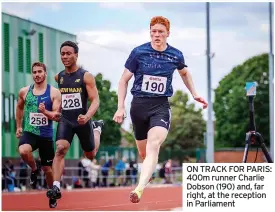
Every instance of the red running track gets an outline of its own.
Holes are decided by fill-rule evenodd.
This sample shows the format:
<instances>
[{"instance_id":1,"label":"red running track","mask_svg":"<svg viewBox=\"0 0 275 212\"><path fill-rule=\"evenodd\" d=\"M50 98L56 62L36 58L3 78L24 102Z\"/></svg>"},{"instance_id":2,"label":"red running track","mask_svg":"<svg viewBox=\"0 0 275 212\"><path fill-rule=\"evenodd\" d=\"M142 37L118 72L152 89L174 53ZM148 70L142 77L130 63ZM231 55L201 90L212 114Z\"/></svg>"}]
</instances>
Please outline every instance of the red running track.
<instances>
[{"instance_id":1,"label":"red running track","mask_svg":"<svg viewBox=\"0 0 275 212\"><path fill-rule=\"evenodd\" d=\"M48 199L45 195L46 191L40 192L10 193L2 193L2 211L32 211L37 210L41 211L50 210L75 211L128 211L153 210L168 211L177 208L182 208L182 186L173 186L165 187L161 187L149 187L144 190L144 193L140 202L136 204L131 203L129 200L129 193L133 188L128 187L122 188L95 189L75 190L62 192L62 199L58 200L58 206L54 209L50 209L48 205Z\"/></svg>"}]
</instances>

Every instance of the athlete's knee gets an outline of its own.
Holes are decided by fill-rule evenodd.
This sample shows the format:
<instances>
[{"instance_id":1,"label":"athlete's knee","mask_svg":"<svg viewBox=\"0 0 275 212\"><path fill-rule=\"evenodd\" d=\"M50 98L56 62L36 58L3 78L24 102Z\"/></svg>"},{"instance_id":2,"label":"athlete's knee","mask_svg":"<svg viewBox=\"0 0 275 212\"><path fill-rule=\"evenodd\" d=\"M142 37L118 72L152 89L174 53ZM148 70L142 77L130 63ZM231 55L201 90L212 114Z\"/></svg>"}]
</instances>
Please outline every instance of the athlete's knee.
<instances>
[{"instance_id":1,"label":"athlete's knee","mask_svg":"<svg viewBox=\"0 0 275 212\"><path fill-rule=\"evenodd\" d=\"M155 142L156 143L148 144L147 151L148 149L148 154L147 152L148 155L153 152L156 153L154 152L159 152L160 147L161 145L159 143Z\"/></svg>"},{"instance_id":2,"label":"athlete's knee","mask_svg":"<svg viewBox=\"0 0 275 212\"><path fill-rule=\"evenodd\" d=\"M155 135L151 136L148 140L147 149L148 153L154 151L154 152L159 151L161 145L163 141L162 137L157 135Z\"/></svg>"},{"instance_id":3,"label":"athlete's knee","mask_svg":"<svg viewBox=\"0 0 275 212\"><path fill-rule=\"evenodd\" d=\"M67 150L68 149L65 145L61 144L57 144L56 149L56 156L59 157L65 157Z\"/></svg>"},{"instance_id":4,"label":"athlete's knee","mask_svg":"<svg viewBox=\"0 0 275 212\"><path fill-rule=\"evenodd\" d=\"M148 144L150 148L159 149L162 144L166 138L168 133L167 129L160 127L155 127L151 129L150 129L148 133Z\"/></svg>"},{"instance_id":5,"label":"athlete's knee","mask_svg":"<svg viewBox=\"0 0 275 212\"><path fill-rule=\"evenodd\" d=\"M19 149L19 154L22 156L29 156L27 155L31 154L32 151L31 148L29 148L25 146L20 146Z\"/></svg>"}]
</instances>

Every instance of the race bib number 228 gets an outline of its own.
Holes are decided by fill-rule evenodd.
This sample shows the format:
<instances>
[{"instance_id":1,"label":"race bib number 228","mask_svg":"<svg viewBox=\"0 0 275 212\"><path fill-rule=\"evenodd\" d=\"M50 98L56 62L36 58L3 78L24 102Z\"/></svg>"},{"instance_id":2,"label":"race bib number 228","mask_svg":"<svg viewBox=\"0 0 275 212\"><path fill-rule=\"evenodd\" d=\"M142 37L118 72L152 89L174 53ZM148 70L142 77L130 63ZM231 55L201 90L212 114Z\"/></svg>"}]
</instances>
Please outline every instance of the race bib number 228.
<instances>
[{"instance_id":1,"label":"race bib number 228","mask_svg":"<svg viewBox=\"0 0 275 212\"><path fill-rule=\"evenodd\" d=\"M145 92L157 94L164 94L166 90L166 88L167 78L165 77L154 76L148 75L143 75L143 79L142 86L141 90Z\"/></svg>"},{"instance_id":2,"label":"race bib number 228","mask_svg":"<svg viewBox=\"0 0 275 212\"><path fill-rule=\"evenodd\" d=\"M72 94L62 94L62 109L65 110L71 110L75 109L82 108L82 102L80 93L74 93Z\"/></svg>"}]
</instances>

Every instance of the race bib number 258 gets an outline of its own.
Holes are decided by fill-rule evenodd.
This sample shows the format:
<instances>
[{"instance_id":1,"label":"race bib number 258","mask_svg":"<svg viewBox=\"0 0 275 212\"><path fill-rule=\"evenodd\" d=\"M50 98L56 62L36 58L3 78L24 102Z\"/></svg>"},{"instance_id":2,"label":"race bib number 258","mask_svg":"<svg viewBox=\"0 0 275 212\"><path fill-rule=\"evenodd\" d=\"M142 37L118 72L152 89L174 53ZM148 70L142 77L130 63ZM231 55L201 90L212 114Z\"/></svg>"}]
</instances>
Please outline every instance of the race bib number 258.
<instances>
[{"instance_id":1,"label":"race bib number 258","mask_svg":"<svg viewBox=\"0 0 275 212\"><path fill-rule=\"evenodd\" d=\"M65 110L71 110L75 109L82 108L82 102L80 93L74 93L72 94L62 94L62 109Z\"/></svg>"},{"instance_id":2,"label":"race bib number 258","mask_svg":"<svg viewBox=\"0 0 275 212\"><path fill-rule=\"evenodd\" d=\"M44 114L40 113L30 113L30 125L35 126L47 126L48 124L48 119Z\"/></svg>"},{"instance_id":3,"label":"race bib number 258","mask_svg":"<svg viewBox=\"0 0 275 212\"><path fill-rule=\"evenodd\" d=\"M148 75L143 75L143 79L142 86L141 90L145 92L157 94L164 94L166 90L166 88L167 78L165 77L154 76Z\"/></svg>"}]
</instances>

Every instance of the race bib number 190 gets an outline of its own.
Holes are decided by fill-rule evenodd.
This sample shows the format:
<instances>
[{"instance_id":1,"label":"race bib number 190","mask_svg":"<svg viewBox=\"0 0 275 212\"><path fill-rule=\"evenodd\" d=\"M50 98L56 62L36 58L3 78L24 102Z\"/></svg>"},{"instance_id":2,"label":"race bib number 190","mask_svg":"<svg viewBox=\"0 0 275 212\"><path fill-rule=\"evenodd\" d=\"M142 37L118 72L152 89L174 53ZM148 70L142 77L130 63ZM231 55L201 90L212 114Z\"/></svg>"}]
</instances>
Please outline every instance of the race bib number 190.
<instances>
[{"instance_id":1,"label":"race bib number 190","mask_svg":"<svg viewBox=\"0 0 275 212\"><path fill-rule=\"evenodd\" d=\"M82 103L80 93L74 93L72 94L62 94L62 109L65 110L71 110L75 109L82 108Z\"/></svg>"},{"instance_id":2,"label":"race bib number 190","mask_svg":"<svg viewBox=\"0 0 275 212\"><path fill-rule=\"evenodd\" d=\"M30 125L35 126L47 126L48 124L48 119L44 114L40 113L30 113Z\"/></svg>"},{"instance_id":3,"label":"race bib number 190","mask_svg":"<svg viewBox=\"0 0 275 212\"><path fill-rule=\"evenodd\" d=\"M164 94L166 90L166 88L167 78L165 77L154 76L148 75L143 75L143 79L142 86L141 90L145 92L157 94Z\"/></svg>"}]
</instances>

